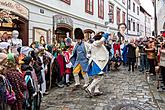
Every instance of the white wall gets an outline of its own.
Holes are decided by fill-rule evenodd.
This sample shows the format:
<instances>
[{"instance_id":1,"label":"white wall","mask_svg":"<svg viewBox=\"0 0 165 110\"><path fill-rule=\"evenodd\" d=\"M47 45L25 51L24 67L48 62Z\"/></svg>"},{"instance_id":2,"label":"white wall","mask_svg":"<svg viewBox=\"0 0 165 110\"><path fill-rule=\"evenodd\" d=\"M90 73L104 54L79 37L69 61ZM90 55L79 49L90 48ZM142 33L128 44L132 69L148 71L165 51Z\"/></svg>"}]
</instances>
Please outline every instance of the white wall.
<instances>
[{"instance_id":1,"label":"white wall","mask_svg":"<svg viewBox=\"0 0 165 110\"><path fill-rule=\"evenodd\" d=\"M102 31L106 31L106 29L105 22L108 21L108 1L110 0L104 0L104 19L99 18L98 15L98 1L94 0L94 11L93 15L89 14L85 12L85 0L71 0L71 4L69 5L59 0L15 0L17 1L25 6L29 9L29 44L31 44L33 37L33 28L36 27L42 28L46 30L51 30L51 38L52 40L53 24L53 16L59 14L61 14L69 16L73 21L73 28L79 27L83 29L83 30L87 29L91 29L95 31L96 32ZM44 10L44 14L40 13L40 9L42 9Z\"/></svg>"},{"instance_id":2,"label":"white wall","mask_svg":"<svg viewBox=\"0 0 165 110\"><path fill-rule=\"evenodd\" d=\"M165 22L165 0L160 0L158 1L157 2L157 16L158 20L157 18L158 28L158 34L160 34L160 31L165 31L165 29L163 29L163 26Z\"/></svg>"},{"instance_id":3,"label":"white wall","mask_svg":"<svg viewBox=\"0 0 165 110\"><path fill-rule=\"evenodd\" d=\"M138 23L140 28L140 6L135 0L131 0L131 9L128 9L128 20L132 21L131 22L131 30L128 31L128 34L130 34L130 36L139 36L140 34L141 33L137 32L137 25ZM133 3L135 3L135 12L133 12ZM133 22L135 22L135 31L133 31ZM139 7L139 16L137 13L137 7Z\"/></svg>"},{"instance_id":4,"label":"white wall","mask_svg":"<svg viewBox=\"0 0 165 110\"><path fill-rule=\"evenodd\" d=\"M127 13L126 8L127 8L127 0L125 0L126 2L125 4L123 4L122 0L109 0L110 3L114 4L114 23L110 23L108 24L111 29L110 31L113 32L117 32L118 31L117 18L117 6L120 10L121 8L120 15L120 22L122 22L123 18L122 19L122 14L123 10L125 13L125 22L127 25ZM108 7L107 10L109 10ZM106 17L109 18L109 17L110 16Z\"/></svg>"},{"instance_id":5,"label":"white wall","mask_svg":"<svg viewBox=\"0 0 165 110\"><path fill-rule=\"evenodd\" d=\"M140 11L140 33L141 33L141 36L145 36L146 35L146 36L151 36L152 32L151 32L151 17L149 15L143 13L143 12ZM146 30L145 30L145 27L146 27ZM145 20L146 19L146 20ZM146 32L145 32L146 31Z\"/></svg>"}]
</instances>

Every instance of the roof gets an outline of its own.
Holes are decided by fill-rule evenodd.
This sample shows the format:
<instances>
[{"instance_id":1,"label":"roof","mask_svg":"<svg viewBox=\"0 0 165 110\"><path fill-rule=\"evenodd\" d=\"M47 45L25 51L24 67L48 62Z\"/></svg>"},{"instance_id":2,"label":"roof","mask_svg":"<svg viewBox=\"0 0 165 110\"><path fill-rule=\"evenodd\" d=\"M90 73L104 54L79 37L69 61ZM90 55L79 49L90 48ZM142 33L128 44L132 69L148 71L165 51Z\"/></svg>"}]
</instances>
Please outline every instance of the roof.
<instances>
[{"instance_id":1,"label":"roof","mask_svg":"<svg viewBox=\"0 0 165 110\"><path fill-rule=\"evenodd\" d=\"M147 14L147 15L151 17L151 16L141 5L140 7L140 11Z\"/></svg>"}]
</instances>

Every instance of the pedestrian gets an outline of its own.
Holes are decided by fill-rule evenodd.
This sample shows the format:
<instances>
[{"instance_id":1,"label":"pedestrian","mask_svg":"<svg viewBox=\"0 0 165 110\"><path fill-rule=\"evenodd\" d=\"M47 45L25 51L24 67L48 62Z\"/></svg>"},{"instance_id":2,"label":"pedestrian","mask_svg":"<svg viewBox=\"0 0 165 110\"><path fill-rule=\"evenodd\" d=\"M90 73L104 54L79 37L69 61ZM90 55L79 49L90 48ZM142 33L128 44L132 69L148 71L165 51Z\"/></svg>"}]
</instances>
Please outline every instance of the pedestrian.
<instances>
[{"instance_id":1,"label":"pedestrian","mask_svg":"<svg viewBox=\"0 0 165 110\"><path fill-rule=\"evenodd\" d=\"M128 54L127 55L129 68L128 71L131 71L131 65L132 67L132 72L134 72L134 68L136 60L136 53L135 55L136 51L135 53L136 47L136 46L134 42L134 38L133 38L129 41L131 42L127 45L128 49Z\"/></svg>"},{"instance_id":2,"label":"pedestrian","mask_svg":"<svg viewBox=\"0 0 165 110\"><path fill-rule=\"evenodd\" d=\"M165 42L164 44L163 42L162 47L160 51L160 65L161 73L163 81L163 86L164 84L163 90L165 90Z\"/></svg>"},{"instance_id":3,"label":"pedestrian","mask_svg":"<svg viewBox=\"0 0 165 110\"><path fill-rule=\"evenodd\" d=\"M156 56L155 55L156 53L156 49L154 39L150 37L148 43L147 48L145 48L145 50L147 53L147 57L150 67L150 71L149 69L150 74L156 75L155 70L155 60Z\"/></svg>"},{"instance_id":4,"label":"pedestrian","mask_svg":"<svg viewBox=\"0 0 165 110\"><path fill-rule=\"evenodd\" d=\"M73 65L73 71L75 82L75 89L79 88L80 87L79 74L80 70L81 72L81 73L84 79L85 83L83 87L84 87L84 88L88 86L89 82L89 78L87 73L87 69L88 63L87 53L89 49L89 47L87 43L83 41L84 37L84 33L83 32L80 28L76 28L74 31L75 38L76 40L76 44L73 50L73 52L71 58L71 62Z\"/></svg>"},{"instance_id":5,"label":"pedestrian","mask_svg":"<svg viewBox=\"0 0 165 110\"><path fill-rule=\"evenodd\" d=\"M85 90L91 98L94 94L94 96L102 95L104 93L99 90L101 85L101 81L103 80L103 75L106 71L106 67L109 60L109 53L106 48L104 44L104 42L108 39L109 35L110 34L106 33L102 35L96 35L94 38L95 41L91 44L91 56L89 62L88 68L88 72L89 76L93 76L94 77L92 81L89 85Z\"/></svg>"}]
</instances>

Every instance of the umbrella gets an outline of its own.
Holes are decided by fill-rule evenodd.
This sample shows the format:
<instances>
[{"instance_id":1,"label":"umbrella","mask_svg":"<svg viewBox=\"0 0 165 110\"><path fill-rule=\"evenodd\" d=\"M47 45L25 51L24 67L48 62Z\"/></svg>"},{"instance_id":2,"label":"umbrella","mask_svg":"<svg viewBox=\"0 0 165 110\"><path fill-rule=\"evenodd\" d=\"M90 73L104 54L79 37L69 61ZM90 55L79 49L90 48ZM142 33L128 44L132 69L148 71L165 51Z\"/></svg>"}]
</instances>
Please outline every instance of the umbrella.
<instances>
[{"instance_id":1,"label":"umbrella","mask_svg":"<svg viewBox=\"0 0 165 110\"><path fill-rule=\"evenodd\" d=\"M6 42L0 42L0 48L5 49L7 49L10 45L10 43Z\"/></svg>"},{"instance_id":2,"label":"umbrella","mask_svg":"<svg viewBox=\"0 0 165 110\"><path fill-rule=\"evenodd\" d=\"M25 46L21 47L21 49L20 53L21 53L27 56L30 54L28 53L34 50L34 49L27 46Z\"/></svg>"}]
</instances>

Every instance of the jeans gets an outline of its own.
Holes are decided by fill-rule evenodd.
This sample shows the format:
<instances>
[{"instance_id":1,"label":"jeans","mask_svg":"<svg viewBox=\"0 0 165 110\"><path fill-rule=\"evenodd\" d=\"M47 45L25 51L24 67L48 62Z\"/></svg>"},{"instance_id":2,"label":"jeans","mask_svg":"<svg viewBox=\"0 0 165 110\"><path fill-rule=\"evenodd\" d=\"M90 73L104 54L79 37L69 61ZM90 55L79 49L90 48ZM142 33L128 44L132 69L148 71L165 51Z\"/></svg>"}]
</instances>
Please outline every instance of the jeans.
<instances>
[{"instance_id":1,"label":"jeans","mask_svg":"<svg viewBox=\"0 0 165 110\"><path fill-rule=\"evenodd\" d=\"M150 65L150 69L149 72L155 74L153 75L157 74L155 72L155 59L148 59L149 65Z\"/></svg>"},{"instance_id":2,"label":"jeans","mask_svg":"<svg viewBox=\"0 0 165 110\"><path fill-rule=\"evenodd\" d=\"M147 59L147 55L145 54L141 54L140 57L140 71L148 70L149 68L148 60Z\"/></svg>"}]
</instances>

